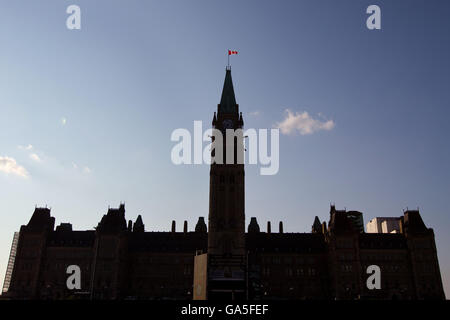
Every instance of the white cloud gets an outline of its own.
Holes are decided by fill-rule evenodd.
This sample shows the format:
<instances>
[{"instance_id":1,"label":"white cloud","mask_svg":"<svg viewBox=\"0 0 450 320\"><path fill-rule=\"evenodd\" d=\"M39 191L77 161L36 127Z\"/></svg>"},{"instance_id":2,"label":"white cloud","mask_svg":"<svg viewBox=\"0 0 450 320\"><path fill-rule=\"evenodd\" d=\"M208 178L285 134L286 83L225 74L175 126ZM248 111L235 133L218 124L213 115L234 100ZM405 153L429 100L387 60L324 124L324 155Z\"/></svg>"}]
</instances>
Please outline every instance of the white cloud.
<instances>
[{"instance_id":1,"label":"white cloud","mask_svg":"<svg viewBox=\"0 0 450 320\"><path fill-rule=\"evenodd\" d=\"M30 144L26 145L28 146L22 146L20 145L19 144L18 149L23 150L28 150L28 151L33 149L33 146Z\"/></svg>"},{"instance_id":2,"label":"white cloud","mask_svg":"<svg viewBox=\"0 0 450 320\"><path fill-rule=\"evenodd\" d=\"M322 130L328 131L333 129L335 125L334 120L325 120L315 119L310 116L307 111L300 113L295 111L295 113L288 109L285 110L286 116L283 121L276 123L275 127L279 128L282 134L289 135L298 132L302 135L307 135Z\"/></svg>"},{"instance_id":3,"label":"white cloud","mask_svg":"<svg viewBox=\"0 0 450 320\"><path fill-rule=\"evenodd\" d=\"M64 116L61 120L61 125L64 126L66 125L67 121L67 120Z\"/></svg>"},{"instance_id":4,"label":"white cloud","mask_svg":"<svg viewBox=\"0 0 450 320\"><path fill-rule=\"evenodd\" d=\"M91 174L92 172L92 170L87 166L79 166L77 163L73 162L71 164L73 169L84 174Z\"/></svg>"},{"instance_id":5,"label":"white cloud","mask_svg":"<svg viewBox=\"0 0 450 320\"><path fill-rule=\"evenodd\" d=\"M86 165L83 169L83 172L87 174L91 173L91 169L88 167Z\"/></svg>"},{"instance_id":6,"label":"white cloud","mask_svg":"<svg viewBox=\"0 0 450 320\"><path fill-rule=\"evenodd\" d=\"M256 110L257 111L250 112L249 115L251 116L255 116L255 117L260 115L260 111Z\"/></svg>"},{"instance_id":7,"label":"white cloud","mask_svg":"<svg viewBox=\"0 0 450 320\"><path fill-rule=\"evenodd\" d=\"M2 171L8 174L13 174L19 176L23 178L28 178L29 174L26 169L18 164L17 163L15 159L8 157L1 157L0 155L0 171Z\"/></svg>"},{"instance_id":8,"label":"white cloud","mask_svg":"<svg viewBox=\"0 0 450 320\"><path fill-rule=\"evenodd\" d=\"M41 162L41 158L35 153L31 153L33 154L30 154L30 158L35 161L37 162Z\"/></svg>"}]
</instances>

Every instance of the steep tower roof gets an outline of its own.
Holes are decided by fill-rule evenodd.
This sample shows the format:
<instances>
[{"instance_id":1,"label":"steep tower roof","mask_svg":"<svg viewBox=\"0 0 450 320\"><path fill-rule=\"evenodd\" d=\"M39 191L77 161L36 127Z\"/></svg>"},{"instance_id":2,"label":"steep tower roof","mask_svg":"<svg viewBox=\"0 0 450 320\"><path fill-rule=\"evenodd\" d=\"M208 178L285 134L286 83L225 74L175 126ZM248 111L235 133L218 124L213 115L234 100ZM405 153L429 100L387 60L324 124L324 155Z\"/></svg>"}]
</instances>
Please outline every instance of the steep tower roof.
<instances>
[{"instance_id":1,"label":"steep tower roof","mask_svg":"<svg viewBox=\"0 0 450 320\"><path fill-rule=\"evenodd\" d=\"M143 221L141 215L138 215L138 216L134 224L133 229L134 232L143 232L145 231L145 227L143 223Z\"/></svg>"},{"instance_id":2,"label":"steep tower roof","mask_svg":"<svg viewBox=\"0 0 450 320\"><path fill-rule=\"evenodd\" d=\"M50 210L49 208L40 208L36 207L34 212L29 222L26 226L24 226L27 230L32 231L50 230L52 231L54 229L55 219L54 217L51 217Z\"/></svg>"},{"instance_id":3,"label":"steep tower roof","mask_svg":"<svg viewBox=\"0 0 450 320\"><path fill-rule=\"evenodd\" d=\"M108 232L116 232L123 231L127 230L127 223L125 219L125 208L124 204L120 204L119 208L109 208L107 214L103 216L97 227L97 231Z\"/></svg>"},{"instance_id":4,"label":"steep tower roof","mask_svg":"<svg viewBox=\"0 0 450 320\"><path fill-rule=\"evenodd\" d=\"M322 230L322 225L318 217L319 216L315 216L315 217L312 227L312 233L320 233Z\"/></svg>"},{"instance_id":5,"label":"steep tower roof","mask_svg":"<svg viewBox=\"0 0 450 320\"><path fill-rule=\"evenodd\" d=\"M428 229L424 223L419 212L419 210L408 210L404 212L404 226L406 230L407 233L423 233L428 231Z\"/></svg>"},{"instance_id":6,"label":"steep tower roof","mask_svg":"<svg viewBox=\"0 0 450 320\"><path fill-rule=\"evenodd\" d=\"M231 74L231 69L227 67L221 99L218 109L218 113L237 113L238 111L238 107L236 101L233 85Z\"/></svg>"}]
</instances>

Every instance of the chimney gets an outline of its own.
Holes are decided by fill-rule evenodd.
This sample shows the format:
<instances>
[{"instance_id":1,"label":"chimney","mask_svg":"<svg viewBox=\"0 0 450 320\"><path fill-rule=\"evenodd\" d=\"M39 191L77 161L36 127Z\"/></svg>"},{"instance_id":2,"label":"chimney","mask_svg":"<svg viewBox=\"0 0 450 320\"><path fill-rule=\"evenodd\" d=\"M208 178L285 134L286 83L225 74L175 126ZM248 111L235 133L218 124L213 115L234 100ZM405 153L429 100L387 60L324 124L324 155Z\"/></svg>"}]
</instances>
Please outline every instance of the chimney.
<instances>
[{"instance_id":1,"label":"chimney","mask_svg":"<svg viewBox=\"0 0 450 320\"><path fill-rule=\"evenodd\" d=\"M281 220L279 223L279 233L283 233L283 223Z\"/></svg>"},{"instance_id":2,"label":"chimney","mask_svg":"<svg viewBox=\"0 0 450 320\"><path fill-rule=\"evenodd\" d=\"M186 234L188 231L188 225L187 221L184 221L184 225L183 232Z\"/></svg>"},{"instance_id":3,"label":"chimney","mask_svg":"<svg viewBox=\"0 0 450 320\"><path fill-rule=\"evenodd\" d=\"M176 223L174 219L172 222L172 230L171 230L174 234L176 231Z\"/></svg>"},{"instance_id":4,"label":"chimney","mask_svg":"<svg viewBox=\"0 0 450 320\"><path fill-rule=\"evenodd\" d=\"M325 234L327 233L327 228L325 220L322 224L322 233Z\"/></svg>"},{"instance_id":5,"label":"chimney","mask_svg":"<svg viewBox=\"0 0 450 320\"><path fill-rule=\"evenodd\" d=\"M399 222L398 220L399 226L399 233L404 234L404 216L400 217Z\"/></svg>"},{"instance_id":6,"label":"chimney","mask_svg":"<svg viewBox=\"0 0 450 320\"><path fill-rule=\"evenodd\" d=\"M267 233L270 234L271 232L271 223L269 220L267 223Z\"/></svg>"}]
</instances>

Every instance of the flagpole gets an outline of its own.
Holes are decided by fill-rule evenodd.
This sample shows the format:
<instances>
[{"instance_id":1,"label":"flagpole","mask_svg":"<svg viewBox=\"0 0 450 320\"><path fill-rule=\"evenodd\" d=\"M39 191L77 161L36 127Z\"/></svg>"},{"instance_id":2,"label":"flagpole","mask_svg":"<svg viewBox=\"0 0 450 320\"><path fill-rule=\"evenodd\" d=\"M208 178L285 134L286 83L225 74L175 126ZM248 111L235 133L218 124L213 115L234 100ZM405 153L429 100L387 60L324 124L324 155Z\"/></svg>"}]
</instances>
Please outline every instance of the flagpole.
<instances>
[{"instance_id":1,"label":"flagpole","mask_svg":"<svg viewBox=\"0 0 450 320\"><path fill-rule=\"evenodd\" d=\"M228 69L230 66L230 56L229 52L230 54L229 49L227 53L228 55Z\"/></svg>"}]
</instances>

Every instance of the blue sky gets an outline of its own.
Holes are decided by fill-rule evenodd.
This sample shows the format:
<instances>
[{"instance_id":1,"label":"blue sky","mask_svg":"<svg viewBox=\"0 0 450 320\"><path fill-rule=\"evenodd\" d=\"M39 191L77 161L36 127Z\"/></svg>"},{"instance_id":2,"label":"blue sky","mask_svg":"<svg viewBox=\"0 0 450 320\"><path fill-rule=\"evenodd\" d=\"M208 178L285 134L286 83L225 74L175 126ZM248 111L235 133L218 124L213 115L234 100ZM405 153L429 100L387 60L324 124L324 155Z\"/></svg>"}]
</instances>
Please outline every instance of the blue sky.
<instances>
[{"instance_id":1,"label":"blue sky","mask_svg":"<svg viewBox=\"0 0 450 320\"><path fill-rule=\"evenodd\" d=\"M328 222L330 201L338 207L363 211L365 222L376 216L401 216L403 209L420 207L424 222L435 231L441 270L446 288L446 296L450 296L449 216L447 201L450 191L450 147L449 143L450 23L446 15L450 8L448 1L199 1L10 1L0 0L0 158L27 171L11 171L11 166L0 172L0 281L3 279L13 233L29 221L35 205L51 207L57 223L72 222L75 229L92 229L109 207L125 201L128 220L142 214L147 230L168 230L175 219L179 230L186 219L191 230L199 217L208 215L209 169L207 165L175 166L170 159L172 131L177 128L193 129L193 120L200 120L209 125L219 102L225 71L227 49L239 50L239 54L232 57L232 71L237 101L243 114L246 128L270 128L286 119L286 108L296 115L304 112L317 121L333 121L333 128L303 135L299 131L280 135L280 170L276 176L260 176L257 166L246 166L246 218L256 216L263 231L267 221L284 221L286 232L309 232L315 215ZM79 4L82 14L82 30L68 30L65 25L67 5ZM366 9L371 3L381 6L382 30L369 31L366 27Z\"/></svg>"}]
</instances>

